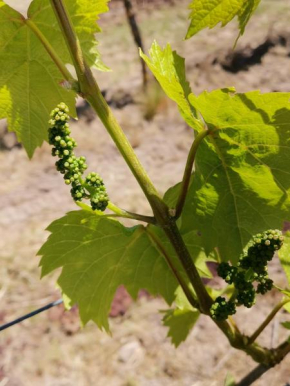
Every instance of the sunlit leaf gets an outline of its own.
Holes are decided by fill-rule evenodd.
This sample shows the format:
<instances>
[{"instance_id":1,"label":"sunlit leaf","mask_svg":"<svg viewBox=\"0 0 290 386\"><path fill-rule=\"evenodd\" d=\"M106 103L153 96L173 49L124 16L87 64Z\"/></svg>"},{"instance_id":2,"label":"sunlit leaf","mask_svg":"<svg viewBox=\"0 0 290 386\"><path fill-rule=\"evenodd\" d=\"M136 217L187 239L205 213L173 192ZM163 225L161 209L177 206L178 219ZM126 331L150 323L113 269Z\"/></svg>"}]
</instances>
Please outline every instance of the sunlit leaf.
<instances>
[{"instance_id":1,"label":"sunlit leaf","mask_svg":"<svg viewBox=\"0 0 290 386\"><path fill-rule=\"evenodd\" d=\"M210 93L205 92L196 98L192 93L189 99L196 109L200 111L208 127L213 132L201 144L197 153L195 170L182 217L182 232L198 229L200 233L203 245L208 253L217 247L223 260L231 260L234 264L252 236L265 230L275 228L281 229L284 220L289 220L290 206L289 194L290 190L290 93L274 93L262 94L257 91L244 94L236 94L229 90L217 90ZM176 196L175 190L171 188L171 197Z\"/></svg>"},{"instance_id":2,"label":"sunlit leaf","mask_svg":"<svg viewBox=\"0 0 290 386\"><path fill-rule=\"evenodd\" d=\"M259 4L261 0L192 0L190 7L191 11L190 16L190 25L187 32L186 39L191 37L206 27L212 28L220 23L222 27L226 25L237 16L239 21L240 34L243 34L247 23Z\"/></svg>"},{"instance_id":3,"label":"sunlit leaf","mask_svg":"<svg viewBox=\"0 0 290 386\"><path fill-rule=\"evenodd\" d=\"M64 102L69 106L72 116L75 116L75 99L76 95L73 90L61 86L65 78L49 55L41 42L23 16L0 0L0 118L7 118L9 130L16 132L18 140L22 142L29 156L33 155L35 149L43 143L47 138L48 121L50 112L58 103ZM89 63L103 69L99 54L96 49L97 43L93 34L100 31L96 22L97 16L107 10L107 0L92 2L88 0L67 1L69 11L86 56ZM71 59L51 7L49 0L35 0L31 3L28 13L30 23L34 23L48 40L55 51L65 63L72 63Z\"/></svg>"},{"instance_id":4,"label":"sunlit leaf","mask_svg":"<svg viewBox=\"0 0 290 386\"><path fill-rule=\"evenodd\" d=\"M281 264L286 274L288 280L289 286L290 284L290 233L289 231L285 233L284 238L283 247L279 250L278 254L280 259ZM290 297L290 291L288 296Z\"/></svg>"},{"instance_id":5,"label":"sunlit leaf","mask_svg":"<svg viewBox=\"0 0 290 386\"><path fill-rule=\"evenodd\" d=\"M234 386L236 385L235 381L233 377L230 373L228 373L225 380L224 385L225 386Z\"/></svg>"},{"instance_id":6,"label":"sunlit leaf","mask_svg":"<svg viewBox=\"0 0 290 386\"><path fill-rule=\"evenodd\" d=\"M174 50L173 52L169 44L163 49L154 41L149 52L149 57L141 52L140 54L150 69L169 98L173 100L177 104L181 114L189 126L198 130L202 127L200 122L196 119L196 113L194 107L189 102L188 97L191 92L190 86L187 80L186 80L184 59L178 55Z\"/></svg>"}]
</instances>

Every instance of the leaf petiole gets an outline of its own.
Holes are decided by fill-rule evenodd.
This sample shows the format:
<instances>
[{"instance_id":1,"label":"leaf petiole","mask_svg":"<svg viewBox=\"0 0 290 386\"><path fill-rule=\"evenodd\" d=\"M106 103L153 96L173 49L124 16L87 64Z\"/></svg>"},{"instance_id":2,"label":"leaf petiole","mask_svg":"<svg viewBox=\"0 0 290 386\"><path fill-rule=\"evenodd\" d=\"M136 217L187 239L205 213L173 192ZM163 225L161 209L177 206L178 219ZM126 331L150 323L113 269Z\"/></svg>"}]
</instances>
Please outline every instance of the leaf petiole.
<instances>
[{"instance_id":1,"label":"leaf petiole","mask_svg":"<svg viewBox=\"0 0 290 386\"><path fill-rule=\"evenodd\" d=\"M107 214L108 217L118 217L131 219L144 222L155 225L156 223L156 221L154 217L152 216L147 216L134 213L124 210L120 208L111 202L109 202L108 207L114 214Z\"/></svg>"},{"instance_id":2,"label":"leaf petiole","mask_svg":"<svg viewBox=\"0 0 290 386\"><path fill-rule=\"evenodd\" d=\"M184 292L189 302L193 307L199 309L200 311L200 307L198 301L194 296L187 284L184 280L183 278L173 264L171 258L168 254L162 243L154 232L152 232L150 226L146 227L146 231L149 236L152 240L165 259Z\"/></svg>"},{"instance_id":3,"label":"leaf petiole","mask_svg":"<svg viewBox=\"0 0 290 386\"><path fill-rule=\"evenodd\" d=\"M190 183L191 175L196 154L199 146L203 139L210 133L208 129L207 129L198 133L194 140L188 155L183 177L181 185L181 189L179 195L176 206L175 218L178 219L180 216L182 212L185 202L189 187Z\"/></svg>"},{"instance_id":4,"label":"leaf petiole","mask_svg":"<svg viewBox=\"0 0 290 386\"><path fill-rule=\"evenodd\" d=\"M258 337L264 330L273 319L275 316L280 310L284 305L290 302L290 298L286 299L285 299L278 303L264 321L250 337L248 341L248 345L249 345L253 344Z\"/></svg>"}]
</instances>

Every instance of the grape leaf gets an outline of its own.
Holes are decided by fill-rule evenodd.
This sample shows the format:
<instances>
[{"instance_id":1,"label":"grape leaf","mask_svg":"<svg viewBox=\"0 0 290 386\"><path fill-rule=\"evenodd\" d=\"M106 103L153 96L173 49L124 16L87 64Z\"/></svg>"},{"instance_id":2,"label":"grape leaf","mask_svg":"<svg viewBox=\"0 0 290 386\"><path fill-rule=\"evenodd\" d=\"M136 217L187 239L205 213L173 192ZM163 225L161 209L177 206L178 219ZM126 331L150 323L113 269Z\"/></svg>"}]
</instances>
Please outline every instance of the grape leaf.
<instances>
[{"instance_id":1,"label":"grape leaf","mask_svg":"<svg viewBox=\"0 0 290 386\"><path fill-rule=\"evenodd\" d=\"M175 294L175 298L174 302L176 307L180 309L196 310L196 309L192 307L192 306L189 302L184 292L180 286L176 289ZM167 311L166 309L165 313ZM163 312L162 310L161 312Z\"/></svg>"},{"instance_id":2,"label":"grape leaf","mask_svg":"<svg viewBox=\"0 0 290 386\"><path fill-rule=\"evenodd\" d=\"M246 0L245 2L244 0L244 5L240 10L238 16L239 21L240 35L243 35L245 28L251 17L257 8L261 0Z\"/></svg>"},{"instance_id":3,"label":"grape leaf","mask_svg":"<svg viewBox=\"0 0 290 386\"><path fill-rule=\"evenodd\" d=\"M201 114L212 133L201 144L196 155L196 168L182 216L182 232L198 229L201 233L202 243L208 253L216 246L224 260L230 260L235 263L243 249L254 234L261 232L270 228L281 228L283 220L289 219L290 159L290 106L289 101L290 93L275 93L261 94L257 91L244 94L235 94L230 90L217 90L210 93L205 92L198 97L190 95L190 101ZM171 189L171 196L175 191Z\"/></svg>"},{"instance_id":4,"label":"grape leaf","mask_svg":"<svg viewBox=\"0 0 290 386\"><path fill-rule=\"evenodd\" d=\"M236 384L233 376L229 373L228 373L225 380L224 385L225 386L235 386Z\"/></svg>"},{"instance_id":5,"label":"grape leaf","mask_svg":"<svg viewBox=\"0 0 290 386\"><path fill-rule=\"evenodd\" d=\"M284 328L289 329L290 329L290 322L281 322L281 324Z\"/></svg>"},{"instance_id":6,"label":"grape leaf","mask_svg":"<svg viewBox=\"0 0 290 386\"><path fill-rule=\"evenodd\" d=\"M290 283L290 233L289 231L284 234L284 238L283 247L279 250L278 255L282 266L286 274L288 281L289 285ZM290 291L289 294L288 296L290 296Z\"/></svg>"},{"instance_id":7,"label":"grape leaf","mask_svg":"<svg viewBox=\"0 0 290 386\"><path fill-rule=\"evenodd\" d=\"M206 287L207 291L212 298L215 299L220 296L226 296L227 298L231 298L235 291L235 289L234 285L228 285L225 287L217 289L213 288L209 285L207 286ZM211 284L210 282L209 284Z\"/></svg>"},{"instance_id":8,"label":"grape leaf","mask_svg":"<svg viewBox=\"0 0 290 386\"><path fill-rule=\"evenodd\" d=\"M7 118L9 130L16 132L19 141L23 143L28 155L32 157L34 150L47 139L48 120L50 111L60 102L64 102L69 106L71 113L75 118L75 93L62 87L63 77L38 38L30 27L23 15L17 12L0 0L0 20L1 24L0 39L0 118ZM88 0L78 0L74 2L68 2L70 12L82 45L91 64L96 64L100 63L93 34L100 31L95 21L99 13L106 11L107 0L92 2ZM58 29L48 0L34 0L31 5L28 12L30 22L34 23L47 38L55 50L66 63L71 62L62 37Z\"/></svg>"},{"instance_id":9,"label":"grape leaf","mask_svg":"<svg viewBox=\"0 0 290 386\"><path fill-rule=\"evenodd\" d=\"M179 183L169 188L165 193L163 199L167 205L171 208L175 208L180 192L181 187L181 183ZM191 181L192 183L192 180Z\"/></svg>"},{"instance_id":10,"label":"grape leaf","mask_svg":"<svg viewBox=\"0 0 290 386\"><path fill-rule=\"evenodd\" d=\"M174 292L178 284L169 269L165 261L159 254L154 245L148 237L144 227L125 228L119 222L85 211L77 211L69 213L64 217L52 223L48 228L52 234L38 253L43 256L41 261L42 277L58 267L63 267L58 283L64 294L71 299L71 304L78 303L82 321L85 325L90 319L94 320L99 327L108 330L108 324L107 317L115 291L120 285L124 284L135 299L140 288L145 288L153 294L161 294L169 304L174 300Z\"/></svg>"},{"instance_id":11,"label":"grape leaf","mask_svg":"<svg viewBox=\"0 0 290 386\"><path fill-rule=\"evenodd\" d=\"M283 307L289 314L290 312L290 303L286 303Z\"/></svg>"},{"instance_id":12,"label":"grape leaf","mask_svg":"<svg viewBox=\"0 0 290 386\"><path fill-rule=\"evenodd\" d=\"M57 283L65 296L70 299L70 305L77 303L79 306L81 319L84 324L93 319L100 328L109 329L107 318L115 291L121 285L125 285L132 297L136 298L140 289L145 289L154 295L161 294L169 305L175 300L175 292L178 287L178 283L172 273L165 259L160 253L155 243L143 226L136 226L132 228L126 228L120 223L105 216L87 211L77 211L69 213L64 217L52 223L47 229L52 233L39 252L42 257L40 264L42 268L42 276L46 275L58 268L63 268ZM172 256L177 269L182 270L176 257ZM159 232L156 227L150 226L150 232L155 232Z\"/></svg>"},{"instance_id":13,"label":"grape leaf","mask_svg":"<svg viewBox=\"0 0 290 386\"><path fill-rule=\"evenodd\" d=\"M168 335L166 336L171 337L172 343L177 347L185 340L197 321L201 313L198 310L185 308L177 308L175 309L167 310L163 319L163 325L169 327Z\"/></svg>"},{"instance_id":14,"label":"grape leaf","mask_svg":"<svg viewBox=\"0 0 290 386\"><path fill-rule=\"evenodd\" d=\"M0 1L0 21L1 25L0 34L0 118L7 118L9 126L9 130L16 132L19 141L22 142L29 156L31 157L36 147L41 145L43 140L47 138L47 133L49 114L53 107L63 101L68 105L74 115L75 94L60 87L58 83L62 78L62 76L33 32L28 28L22 15Z\"/></svg>"},{"instance_id":15,"label":"grape leaf","mask_svg":"<svg viewBox=\"0 0 290 386\"><path fill-rule=\"evenodd\" d=\"M177 347L185 340L197 321L200 315L199 311L191 306L181 287L178 287L175 292L176 297L175 302L176 308L163 311L161 313L165 314L162 320L163 324L169 328L167 336L171 338L171 342Z\"/></svg>"},{"instance_id":16,"label":"grape leaf","mask_svg":"<svg viewBox=\"0 0 290 386\"><path fill-rule=\"evenodd\" d=\"M99 19L99 15L108 11L108 0L101 0L95 1L83 0L71 1L65 0L66 6L77 34L86 59L90 65L102 70L108 70L108 68L102 63L100 55L97 49L98 43L95 38L95 34L101 32L101 27L95 22ZM72 63L70 56L57 21L48 0L33 0L28 10L28 16L38 27L48 40L51 43L61 59L66 63Z\"/></svg>"},{"instance_id":17,"label":"grape leaf","mask_svg":"<svg viewBox=\"0 0 290 386\"><path fill-rule=\"evenodd\" d=\"M182 232L182 236L188 250L200 275L205 278L211 278L212 275L207 266L205 262L216 261L216 255L212 252L207 256L204 251L202 243L202 239L199 234L197 230L190 230L188 231ZM149 225L149 229L153 229L154 233L158 238L160 242L166 249L168 253L171 257L173 259L175 255L174 249L173 248L165 234L160 228L152 227ZM177 259L175 262L176 266L178 263Z\"/></svg>"},{"instance_id":18,"label":"grape leaf","mask_svg":"<svg viewBox=\"0 0 290 386\"><path fill-rule=\"evenodd\" d=\"M193 259L195 264L204 277L212 278L212 275L206 264L208 262L218 262L218 258L214 250L210 251L204 249L203 242L204 244L203 238L199 230L193 229L190 227L185 227L181 232L186 245ZM163 198L166 203L169 207L174 208L176 204L180 191L181 183L179 183L174 186L168 189ZM177 222L179 229L181 223L180 218ZM163 243L168 243L168 239L164 238Z\"/></svg>"},{"instance_id":19,"label":"grape leaf","mask_svg":"<svg viewBox=\"0 0 290 386\"><path fill-rule=\"evenodd\" d=\"M191 92L190 86L186 79L185 72L185 63L184 58L180 57L176 52L172 50L169 44L163 49L154 41L149 52L150 57L146 56L141 50L140 53L141 56L148 66L160 84L162 88L169 98L176 102L179 108L179 110L184 119L190 127L200 130L202 127L200 123L195 116L195 109L189 102L188 97Z\"/></svg>"},{"instance_id":20,"label":"grape leaf","mask_svg":"<svg viewBox=\"0 0 290 386\"><path fill-rule=\"evenodd\" d=\"M189 7L191 10L190 17L190 25L186 35L186 39L191 37L206 27L213 28L220 22L222 27L228 24L233 18L237 16L239 20L240 35L244 34L245 27L253 13L259 5L260 0L193 0Z\"/></svg>"}]
</instances>

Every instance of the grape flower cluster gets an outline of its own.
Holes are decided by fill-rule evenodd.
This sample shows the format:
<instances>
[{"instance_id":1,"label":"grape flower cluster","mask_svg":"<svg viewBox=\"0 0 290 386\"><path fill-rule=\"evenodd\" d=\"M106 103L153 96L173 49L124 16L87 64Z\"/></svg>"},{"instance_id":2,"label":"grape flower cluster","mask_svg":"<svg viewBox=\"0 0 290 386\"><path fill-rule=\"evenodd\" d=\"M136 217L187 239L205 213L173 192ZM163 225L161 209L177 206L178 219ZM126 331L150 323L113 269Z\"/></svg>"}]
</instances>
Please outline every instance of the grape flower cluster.
<instances>
[{"instance_id":1,"label":"grape flower cluster","mask_svg":"<svg viewBox=\"0 0 290 386\"><path fill-rule=\"evenodd\" d=\"M84 172L87 168L86 159L85 157L76 157L74 153L74 149L77 145L76 141L70 136L71 133L69 127L69 109L64 103L60 103L51 113L49 123L49 144L53 146L52 152L52 156L56 156L60 159L55 164L58 171L64 175L65 184L71 185L71 195L75 201L80 201L83 199L89 199L93 210L97 210L104 211L109 203L109 198L102 178L96 173L89 173L83 181L83 177Z\"/></svg>"},{"instance_id":2,"label":"grape flower cluster","mask_svg":"<svg viewBox=\"0 0 290 386\"><path fill-rule=\"evenodd\" d=\"M256 294L264 294L271 290L273 286L273 282L268 276L268 271L267 266L268 262L272 260L276 251L282 247L284 238L280 230L267 230L254 236L246 252L241 257L236 267L224 262L218 265L218 275L224 279L226 283L235 285L235 295L234 299L228 301L222 297L218 297L213 304L210 311L212 318L219 321L227 319L229 315L233 315L236 311L236 306L244 305L245 307L250 308L255 304ZM258 283L255 289L254 282Z\"/></svg>"},{"instance_id":3,"label":"grape flower cluster","mask_svg":"<svg viewBox=\"0 0 290 386\"><path fill-rule=\"evenodd\" d=\"M232 301L227 301L224 297L218 296L215 301L211 307L210 312L212 318L218 321L227 320L228 316L232 315L236 313L236 307L234 302Z\"/></svg>"}]
</instances>

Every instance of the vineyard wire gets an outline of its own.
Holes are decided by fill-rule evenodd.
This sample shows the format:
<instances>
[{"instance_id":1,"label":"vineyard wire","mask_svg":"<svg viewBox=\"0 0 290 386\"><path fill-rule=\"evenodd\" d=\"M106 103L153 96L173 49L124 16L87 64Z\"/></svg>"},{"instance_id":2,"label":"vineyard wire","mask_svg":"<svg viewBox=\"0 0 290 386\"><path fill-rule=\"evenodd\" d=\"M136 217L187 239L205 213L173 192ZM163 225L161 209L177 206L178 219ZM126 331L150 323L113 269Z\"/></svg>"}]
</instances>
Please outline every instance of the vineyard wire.
<instances>
[{"instance_id":1,"label":"vineyard wire","mask_svg":"<svg viewBox=\"0 0 290 386\"><path fill-rule=\"evenodd\" d=\"M46 305L27 314L12 321L7 323L0 326L0 332L13 326L20 323L21 322L34 316L47 310L51 308L59 305L63 303L63 299L59 299Z\"/></svg>"}]
</instances>

